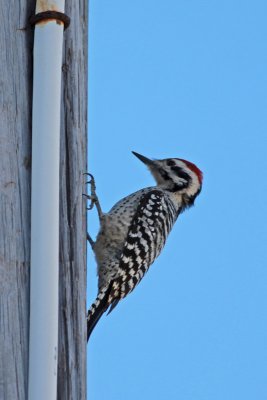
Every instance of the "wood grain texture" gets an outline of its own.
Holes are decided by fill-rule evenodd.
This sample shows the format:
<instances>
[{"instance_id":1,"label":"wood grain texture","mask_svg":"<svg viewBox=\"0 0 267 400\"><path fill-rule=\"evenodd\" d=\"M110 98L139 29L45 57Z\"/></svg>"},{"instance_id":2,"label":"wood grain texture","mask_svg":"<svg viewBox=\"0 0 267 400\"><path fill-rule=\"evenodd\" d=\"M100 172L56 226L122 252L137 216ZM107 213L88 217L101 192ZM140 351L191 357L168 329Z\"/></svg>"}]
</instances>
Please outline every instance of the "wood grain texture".
<instances>
[{"instance_id":1,"label":"wood grain texture","mask_svg":"<svg viewBox=\"0 0 267 400\"><path fill-rule=\"evenodd\" d=\"M35 10L35 0L11 0L0 4L0 46L1 50L0 65L0 212L0 400L27 400L28 361L29 309L30 241L31 139L32 67L33 30L28 25L28 18ZM82 197L84 179L82 174L86 171L87 141L87 2L66 0L66 12L71 18L71 26L64 33L64 46L62 90L62 108L60 194L60 296L58 394L58 400L85 400L86 392L86 233L85 203Z\"/></svg>"},{"instance_id":2,"label":"wood grain texture","mask_svg":"<svg viewBox=\"0 0 267 400\"><path fill-rule=\"evenodd\" d=\"M33 35L31 29L25 29L28 17L34 9L34 1L20 0L11 0L7 2L1 2L0 11L0 46L1 50L0 65L0 176L0 400L26 400L27 388L28 362L29 308L29 272L30 250L30 191L31 171L30 167L31 155L31 117L32 73L32 41Z\"/></svg>"},{"instance_id":3,"label":"wood grain texture","mask_svg":"<svg viewBox=\"0 0 267 400\"><path fill-rule=\"evenodd\" d=\"M70 27L65 31L62 90L63 95L61 140L60 203L60 273L59 277L60 287L59 331L59 358L58 381L58 400L86 400L86 351L87 347L86 336L86 232L85 201L82 195L85 190L85 178L83 174L87 169L87 85L87 34L88 30L87 1L81 0L79 1L67 1L65 12L71 19Z\"/></svg>"}]
</instances>

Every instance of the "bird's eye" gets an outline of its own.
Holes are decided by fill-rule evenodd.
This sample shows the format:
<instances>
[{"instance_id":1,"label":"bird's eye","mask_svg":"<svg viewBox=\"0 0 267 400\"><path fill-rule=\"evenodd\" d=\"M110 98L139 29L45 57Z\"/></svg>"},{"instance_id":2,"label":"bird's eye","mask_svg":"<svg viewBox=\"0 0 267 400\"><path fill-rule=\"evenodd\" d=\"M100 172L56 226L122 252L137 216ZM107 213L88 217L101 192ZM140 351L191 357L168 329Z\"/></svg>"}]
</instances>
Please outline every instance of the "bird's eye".
<instances>
[{"instance_id":1,"label":"bird's eye","mask_svg":"<svg viewBox=\"0 0 267 400\"><path fill-rule=\"evenodd\" d=\"M172 166L176 165L175 161L171 159L170 158L167 162L167 166Z\"/></svg>"}]
</instances>

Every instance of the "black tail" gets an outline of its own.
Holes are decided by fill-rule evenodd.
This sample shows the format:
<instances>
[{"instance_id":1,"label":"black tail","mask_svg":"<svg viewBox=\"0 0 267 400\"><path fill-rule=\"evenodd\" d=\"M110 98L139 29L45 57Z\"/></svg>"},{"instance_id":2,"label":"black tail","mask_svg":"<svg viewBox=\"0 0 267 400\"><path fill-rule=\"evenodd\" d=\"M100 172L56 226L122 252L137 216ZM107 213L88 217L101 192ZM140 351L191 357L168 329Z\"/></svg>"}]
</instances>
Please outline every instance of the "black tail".
<instances>
[{"instance_id":1,"label":"black tail","mask_svg":"<svg viewBox=\"0 0 267 400\"><path fill-rule=\"evenodd\" d=\"M97 323L103 314L108 308L110 304L108 303L108 299L110 292L110 285L109 287L104 289L105 290L100 291L95 301L91 306L88 312L87 321L87 343L89 339L91 334Z\"/></svg>"},{"instance_id":2,"label":"black tail","mask_svg":"<svg viewBox=\"0 0 267 400\"><path fill-rule=\"evenodd\" d=\"M116 297L118 294L118 282L113 280L109 284L109 286L101 290L100 291L95 301L91 306L88 312L87 321L87 343L91 334L97 323L103 314L110 307L108 314L114 309L121 299L122 298Z\"/></svg>"}]
</instances>

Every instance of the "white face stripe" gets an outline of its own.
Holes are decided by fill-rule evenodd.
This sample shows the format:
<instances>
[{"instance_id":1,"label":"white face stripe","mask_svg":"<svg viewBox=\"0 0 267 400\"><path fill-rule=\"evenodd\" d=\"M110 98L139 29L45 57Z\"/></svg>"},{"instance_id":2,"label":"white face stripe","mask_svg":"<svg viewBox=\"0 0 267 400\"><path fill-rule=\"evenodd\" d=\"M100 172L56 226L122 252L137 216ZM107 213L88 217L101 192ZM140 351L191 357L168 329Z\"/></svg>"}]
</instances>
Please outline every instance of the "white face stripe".
<instances>
[{"instance_id":1,"label":"white face stripe","mask_svg":"<svg viewBox=\"0 0 267 400\"><path fill-rule=\"evenodd\" d=\"M202 172L195 164L190 162L186 160L181 159L177 159L177 161L181 162L184 166L183 168L184 168L190 171L195 175L197 176L200 183L201 184L202 184L203 176Z\"/></svg>"},{"instance_id":2,"label":"white face stripe","mask_svg":"<svg viewBox=\"0 0 267 400\"><path fill-rule=\"evenodd\" d=\"M176 185L182 187L188 181L188 177L186 179L186 175L190 176L189 183L184 189L181 189L180 194L185 193L190 197L195 195L199 191L201 187L201 183L197 174L193 169L199 169L193 164L188 161L188 165L185 160L174 158L175 159L154 160L154 166L149 168L151 171L158 185L166 189L171 186ZM194 167L190 169L190 164ZM178 168L181 170L180 176ZM175 171L175 167L177 167L177 171ZM183 178L183 171L185 175ZM201 174L200 170L198 174Z\"/></svg>"},{"instance_id":3,"label":"white face stripe","mask_svg":"<svg viewBox=\"0 0 267 400\"><path fill-rule=\"evenodd\" d=\"M201 186L201 184L197 175L183 160L177 159L175 161L177 166L178 166L181 168L190 176L191 180L190 184L189 185L185 190L188 196L194 196L194 194L198 192Z\"/></svg>"}]
</instances>

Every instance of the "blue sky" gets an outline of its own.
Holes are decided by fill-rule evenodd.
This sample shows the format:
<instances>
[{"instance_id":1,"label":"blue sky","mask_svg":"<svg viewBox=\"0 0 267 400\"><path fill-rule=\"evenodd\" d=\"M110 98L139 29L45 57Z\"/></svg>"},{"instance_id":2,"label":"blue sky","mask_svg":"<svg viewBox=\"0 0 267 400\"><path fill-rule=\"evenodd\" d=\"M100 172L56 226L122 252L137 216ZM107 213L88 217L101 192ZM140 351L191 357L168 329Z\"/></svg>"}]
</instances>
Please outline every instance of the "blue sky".
<instances>
[{"instance_id":1,"label":"blue sky","mask_svg":"<svg viewBox=\"0 0 267 400\"><path fill-rule=\"evenodd\" d=\"M89 49L89 171L94 174L103 210L107 211L122 197L143 187L153 185L153 179L142 163L130 154L132 149L150 158L181 157L196 163L204 173L203 190L194 207L179 218L162 253L138 287L108 317L104 316L93 333L88 348L88 400L172 399L187 400L267 400L267 271L266 254L267 232L266 222L267 206L267 46L266 1L226 0L222 1L172 0L100 1L90 0ZM94 256L88 251L88 305L95 299L97 282ZM99 228L94 210L88 215L89 229L93 237Z\"/></svg>"}]
</instances>

